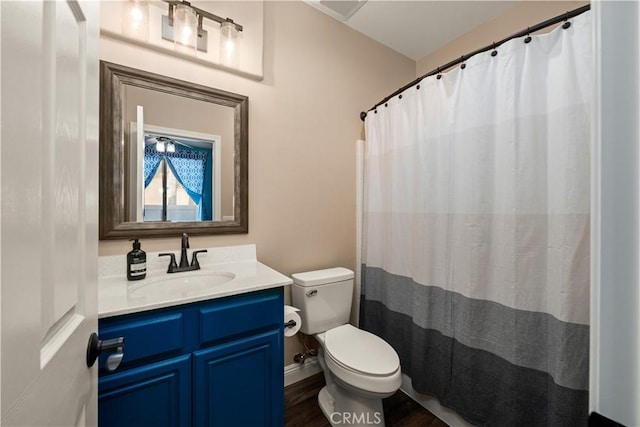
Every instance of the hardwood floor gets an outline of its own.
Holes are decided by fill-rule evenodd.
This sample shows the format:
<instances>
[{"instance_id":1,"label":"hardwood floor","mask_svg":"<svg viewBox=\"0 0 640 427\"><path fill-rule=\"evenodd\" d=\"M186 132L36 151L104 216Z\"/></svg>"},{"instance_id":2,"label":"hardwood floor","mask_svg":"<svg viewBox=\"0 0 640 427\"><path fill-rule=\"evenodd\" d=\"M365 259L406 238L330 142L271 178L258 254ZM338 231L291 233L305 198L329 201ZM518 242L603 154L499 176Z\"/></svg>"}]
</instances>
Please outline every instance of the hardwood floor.
<instances>
[{"instance_id":1,"label":"hardwood floor","mask_svg":"<svg viewBox=\"0 0 640 427\"><path fill-rule=\"evenodd\" d=\"M317 398L319 391L325 384L324 377L320 373L285 388L285 427L330 427L319 406ZM403 392L399 391L392 396L383 400L386 427L447 427L447 425L407 396Z\"/></svg>"}]
</instances>

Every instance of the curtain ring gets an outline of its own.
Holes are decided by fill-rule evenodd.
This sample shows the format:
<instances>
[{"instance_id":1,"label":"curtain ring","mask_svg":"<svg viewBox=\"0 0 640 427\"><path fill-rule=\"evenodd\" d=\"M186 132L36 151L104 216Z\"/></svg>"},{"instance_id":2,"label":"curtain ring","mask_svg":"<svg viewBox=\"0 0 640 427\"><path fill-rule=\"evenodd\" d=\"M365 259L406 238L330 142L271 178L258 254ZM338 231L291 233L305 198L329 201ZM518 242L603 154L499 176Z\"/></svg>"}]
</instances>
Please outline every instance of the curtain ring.
<instances>
[{"instance_id":1,"label":"curtain ring","mask_svg":"<svg viewBox=\"0 0 640 427\"><path fill-rule=\"evenodd\" d=\"M527 36L524 40L525 45L526 44L530 43L532 39L529 33L530 33L530 27L528 27L527 30Z\"/></svg>"},{"instance_id":2,"label":"curtain ring","mask_svg":"<svg viewBox=\"0 0 640 427\"><path fill-rule=\"evenodd\" d=\"M465 69L466 68L466 64L464 62L464 56L465 55L461 56L461 63L460 67L461 69Z\"/></svg>"},{"instance_id":3,"label":"curtain ring","mask_svg":"<svg viewBox=\"0 0 640 427\"><path fill-rule=\"evenodd\" d=\"M569 13L567 10L565 18L565 22L562 26L563 29L567 29L571 26L571 22L569 20Z\"/></svg>"},{"instance_id":4,"label":"curtain ring","mask_svg":"<svg viewBox=\"0 0 640 427\"><path fill-rule=\"evenodd\" d=\"M491 56L494 57L497 55L496 44L494 40L493 45L493 51L491 52Z\"/></svg>"},{"instance_id":5,"label":"curtain ring","mask_svg":"<svg viewBox=\"0 0 640 427\"><path fill-rule=\"evenodd\" d=\"M440 67L438 67L437 70L437 75L436 77L438 80L442 78L442 75L440 73Z\"/></svg>"}]
</instances>

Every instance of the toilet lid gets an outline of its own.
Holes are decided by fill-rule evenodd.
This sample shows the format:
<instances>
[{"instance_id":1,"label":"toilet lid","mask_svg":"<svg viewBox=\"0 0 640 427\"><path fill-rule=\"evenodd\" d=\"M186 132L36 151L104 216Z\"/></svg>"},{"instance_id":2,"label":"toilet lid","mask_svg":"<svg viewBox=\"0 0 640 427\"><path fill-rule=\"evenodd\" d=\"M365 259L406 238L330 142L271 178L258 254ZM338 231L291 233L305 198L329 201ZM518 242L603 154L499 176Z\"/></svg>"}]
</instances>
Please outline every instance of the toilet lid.
<instances>
[{"instance_id":1,"label":"toilet lid","mask_svg":"<svg viewBox=\"0 0 640 427\"><path fill-rule=\"evenodd\" d=\"M399 359L397 353L387 342L375 335L347 324L329 330L325 334L324 348L334 361L348 368L365 374L382 376L391 375L399 369Z\"/></svg>"}]
</instances>

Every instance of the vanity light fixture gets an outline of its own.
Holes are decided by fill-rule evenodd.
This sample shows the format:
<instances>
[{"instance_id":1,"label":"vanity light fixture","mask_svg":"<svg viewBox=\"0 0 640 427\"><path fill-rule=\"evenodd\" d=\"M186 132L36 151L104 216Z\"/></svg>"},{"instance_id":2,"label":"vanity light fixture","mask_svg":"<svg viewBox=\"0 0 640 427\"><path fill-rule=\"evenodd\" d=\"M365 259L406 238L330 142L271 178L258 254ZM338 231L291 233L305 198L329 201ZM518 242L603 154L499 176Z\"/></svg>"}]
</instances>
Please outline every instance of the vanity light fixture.
<instances>
[{"instance_id":1,"label":"vanity light fixture","mask_svg":"<svg viewBox=\"0 0 640 427\"><path fill-rule=\"evenodd\" d=\"M172 20L173 31L173 35L175 50L195 54L195 50L197 45L198 33L198 17L194 9L189 6L189 4L179 3L174 6L169 5L170 14L169 17L170 26Z\"/></svg>"},{"instance_id":2,"label":"vanity light fixture","mask_svg":"<svg viewBox=\"0 0 640 427\"><path fill-rule=\"evenodd\" d=\"M203 28L203 19L205 18L220 24L220 64L230 67L238 68L239 58L238 32L243 31L243 26L236 23L230 18L224 18L198 8L186 1L162 0L168 4L168 16L165 21L163 16L163 39L173 39L177 50L182 50L184 46L194 53L196 49L202 51L207 52L207 33ZM169 27L173 29L174 34L170 35Z\"/></svg>"},{"instance_id":3,"label":"vanity light fixture","mask_svg":"<svg viewBox=\"0 0 640 427\"><path fill-rule=\"evenodd\" d=\"M161 26L163 39L174 42L174 50L195 56L197 51L207 52L208 34L203 28L203 22L205 18L220 24L219 61L221 65L237 69L239 65L239 32L243 31L243 26L234 22L232 18L224 18L191 5L188 1L168 0L161 0L168 4L168 16L162 16ZM126 36L147 42L149 39L149 2L145 0L125 0L122 11L122 33Z\"/></svg>"},{"instance_id":4,"label":"vanity light fixture","mask_svg":"<svg viewBox=\"0 0 640 427\"><path fill-rule=\"evenodd\" d=\"M147 41L149 37L149 3L145 0L127 0L123 7L122 26L122 31L124 35L145 41Z\"/></svg>"},{"instance_id":5,"label":"vanity light fixture","mask_svg":"<svg viewBox=\"0 0 640 427\"><path fill-rule=\"evenodd\" d=\"M220 32L220 62L221 64L229 67L238 68L239 64L239 54L238 31L233 22L226 21L226 22L221 23Z\"/></svg>"}]
</instances>

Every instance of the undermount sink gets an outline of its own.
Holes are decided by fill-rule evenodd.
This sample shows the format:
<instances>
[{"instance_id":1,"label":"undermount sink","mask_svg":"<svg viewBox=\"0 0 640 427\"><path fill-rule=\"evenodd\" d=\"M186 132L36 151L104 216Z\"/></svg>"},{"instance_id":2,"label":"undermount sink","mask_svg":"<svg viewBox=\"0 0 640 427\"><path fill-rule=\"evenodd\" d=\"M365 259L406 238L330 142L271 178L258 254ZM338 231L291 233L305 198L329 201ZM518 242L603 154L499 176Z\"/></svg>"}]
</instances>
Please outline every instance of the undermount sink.
<instances>
[{"instance_id":1,"label":"undermount sink","mask_svg":"<svg viewBox=\"0 0 640 427\"><path fill-rule=\"evenodd\" d=\"M185 294L198 293L229 282L235 278L235 274L228 272L203 272L199 274L191 274L187 276L180 276L181 273L169 274L160 278L153 279L139 285L133 285L129 292L133 296L151 296L161 294Z\"/></svg>"}]
</instances>

